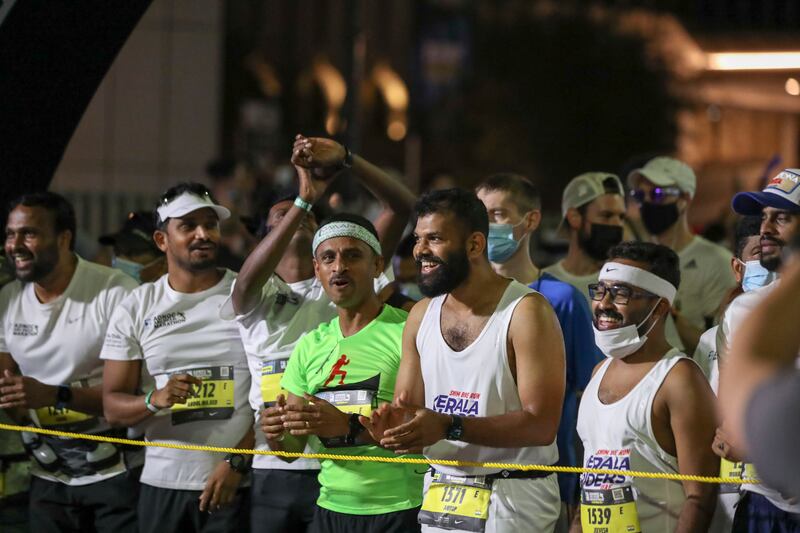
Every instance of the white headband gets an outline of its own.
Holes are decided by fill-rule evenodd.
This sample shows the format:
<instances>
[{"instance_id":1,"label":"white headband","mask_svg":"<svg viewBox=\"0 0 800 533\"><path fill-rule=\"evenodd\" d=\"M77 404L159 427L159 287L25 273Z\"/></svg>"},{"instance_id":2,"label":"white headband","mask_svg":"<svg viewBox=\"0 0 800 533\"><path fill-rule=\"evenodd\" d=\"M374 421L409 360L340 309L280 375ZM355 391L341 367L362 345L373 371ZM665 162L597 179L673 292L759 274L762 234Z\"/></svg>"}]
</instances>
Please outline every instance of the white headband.
<instances>
[{"instance_id":1,"label":"white headband","mask_svg":"<svg viewBox=\"0 0 800 533\"><path fill-rule=\"evenodd\" d=\"M648 271L632 266L616 262L609 262L603 265L598 277L598 281L616 281L628 283L663 298L672 304L677 292L675 286L662 278Z\"/></svg>"},{"instance_id":2,"label":"white headband","mask_svg":"<svg viewBox=\"0 0 800 533\"><path fill-rule=\"evenodd\" d=\"M161 221L165 221L169 218L178 218L198 209L205 208L210 208L215 211L220 220L225 220L230 217L231 213L228 209L213 202L208 194L202 196L186 191L165 204L158 207L157 211Z\"/></svg>"},{"instance_id":3,"label":"white headband","mask_svg":"<svg viewBox=\"0 0 800 533\"><path fill-rule=\"evenodd\" d=\"M360 240L366 244L378 255L382 255L381 248L379 241L369 230L358 224L346 221L334 221L326 224L319 228L314 237L312 245L312 254L316 255L316 250L321 243L332 238L341 237L350 237Z\"/></svg>"}]
</instances>

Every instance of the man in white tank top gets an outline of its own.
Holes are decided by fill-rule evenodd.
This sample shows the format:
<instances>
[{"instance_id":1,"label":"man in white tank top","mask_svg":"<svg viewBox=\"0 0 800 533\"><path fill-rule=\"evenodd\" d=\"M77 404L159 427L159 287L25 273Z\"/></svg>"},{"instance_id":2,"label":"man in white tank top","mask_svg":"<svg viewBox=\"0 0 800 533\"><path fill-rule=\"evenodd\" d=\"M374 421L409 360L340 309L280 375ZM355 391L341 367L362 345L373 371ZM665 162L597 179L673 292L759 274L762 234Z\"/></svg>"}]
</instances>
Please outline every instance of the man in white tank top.
<instances>
[{"instance_id":1,"label":"man in white tank top","mask_svg":"<svg viewBox=\"0 0 800 533\"><path fill-rule=\"evenodd\" d=\"M419 270L419 286L426 298L413 307L404 331L403 352L393 406L384 405L373 414L370 429L383 446L399 453L423 450L435 469L427 475L424 502L419 517L425 531L453 530L462 531L513 532L524 531L551 532L560 513L560 498L555 474L532 471L500 471L496 468L447 467L434 464L437 459L551 465L559 459L555 441L565 389L565 356L561 331L552 308L541 295L519 283L495 274L487 258L488 219L485 207L473 192L451 189L429 193L417 203L414 254Z\"/></svg>"},{"instance_id":2,"label":"man in white tank top","mask_svg":"<svg viewBox=\"0 0 800 533\"><path fill-rule=\"evenodd\" d=\"M598 282L590 286L596 342L608 359L597 366L580 404L577 428L585 449L584 467L601 470L662 472L676 474L713 476L719 473L719 461L710 448L715 430L714 395L701 370L694 361L670 346L665 337L665 322L680 283L679 258L670 248L650 243L626 242L610 249L608 262L601 269ZM715 509L717 486L710 484L650 479L625 475L588 473L581 476L581 512L573 523L572 532L622 531L654 533L707 531Z\"/></svg>"}]
</instances>

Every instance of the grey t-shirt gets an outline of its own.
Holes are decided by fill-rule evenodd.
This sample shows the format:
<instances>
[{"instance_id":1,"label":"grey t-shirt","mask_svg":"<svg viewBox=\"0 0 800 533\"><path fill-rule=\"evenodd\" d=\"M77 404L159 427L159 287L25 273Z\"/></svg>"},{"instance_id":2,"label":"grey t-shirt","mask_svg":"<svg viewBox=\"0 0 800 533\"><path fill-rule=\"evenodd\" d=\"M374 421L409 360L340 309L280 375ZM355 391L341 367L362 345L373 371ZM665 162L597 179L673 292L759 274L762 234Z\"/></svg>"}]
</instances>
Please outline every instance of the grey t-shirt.
<instances>
[{"instance_id":1,"label":"grey t-shirt","mask_svg":"<svg viewBox=\"0 0 800 533\"><path fill-rule=\"evenodd\" d=\"M751 458L760 477L770 486L780 491L785 496L800 499L800 464L797 460L797 451L800 447L800 371L792 370L786 372L782 372L759 387L753 395L747 408L745 426Z\"/></svg>"}]
</instances>

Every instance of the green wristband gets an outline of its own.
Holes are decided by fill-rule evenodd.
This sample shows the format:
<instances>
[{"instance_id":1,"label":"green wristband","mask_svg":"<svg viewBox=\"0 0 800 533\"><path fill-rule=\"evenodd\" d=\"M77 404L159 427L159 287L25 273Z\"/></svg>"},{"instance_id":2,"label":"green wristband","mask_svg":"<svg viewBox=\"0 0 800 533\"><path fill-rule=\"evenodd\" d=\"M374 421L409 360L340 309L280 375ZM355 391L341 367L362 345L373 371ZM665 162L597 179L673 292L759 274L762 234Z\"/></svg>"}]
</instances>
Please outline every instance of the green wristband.
<instances>
[{"instance_id":1,"label":"green wristband","mask_svg":"<svg viewBox=\"0 0 800 533\"><path fill-rule=\"evenodd\" d=\"M294 205L308 212L312 209L312 204L305 201L299 196L297 196L294 201Z\"/></svg>"},{"instance_id":2,"label":"green wristband","mask_svg":"<svg viewBox=\"0 0 800 533\"><path fill-rule=\"evenodd\" d=\"M156 406L151 403L151 398L153 394L156 391L152 390L146 394L145 399L145 405L148 410L154 413L156 413L161 410L160 408Z\"/></svg>"}]
</instances>

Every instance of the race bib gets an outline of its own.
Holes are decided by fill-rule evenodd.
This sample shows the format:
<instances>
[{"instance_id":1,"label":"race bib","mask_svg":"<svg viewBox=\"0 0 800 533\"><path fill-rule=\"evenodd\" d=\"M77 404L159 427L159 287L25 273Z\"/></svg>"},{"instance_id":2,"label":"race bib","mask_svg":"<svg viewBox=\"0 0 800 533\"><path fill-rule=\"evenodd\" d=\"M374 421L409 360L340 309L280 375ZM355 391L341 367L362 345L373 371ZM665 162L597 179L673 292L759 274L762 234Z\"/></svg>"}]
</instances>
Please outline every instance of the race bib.
<instances>
[{"instance_id":1,"label":"race bib","mask_svg":"<svg viewBox=\"0 0 800 533\"><path fill-rule=\"evenodd\" d=\"M439 472L434 472L430 486L425 494L422 506L418 518L420 524L448 530L459 530L473 532L484 532L488 518L492 481L482 476L471 477L453 476Z\"/></svg>"},{"instance_id":2,"label":"race bib","mask_svg":"<svg viewBox=\"0 0 800 533\"><path fill-rule=\"evenodd\" d=\"M282 389L280 385L280 381L285 371L289 358L284 358L262 362L261 367L261 379L260 386L263 402L265 407L269 407L276 403L278 395L282 394L288 398L288 392Z\"/></svg>"},{"instance_id":3,"label":"race bib","mask_svg":"<svg viewBox=\"0 0 800 533\"><path fill-rule=\"evenodd\" d=\"M581 494L581 520L583 533L641 533L639 521L632 487L628 485L619 488L594 490L582 489Z\"/></svg>"},{"instance_id":4,"label":"race bib","mask_svg":"<svg viewBox=\"0 0 800 533\"><path fill-rule=\"evenodd\" d=\"M90 427L94 426L97 418L96 416L64 408L60 409L55 407L47 407L36 409L36 415L40 426L44 428L51 427L58 427L63 430L66 426L73 428L84 426Z\"/></svg>"},{"instance_id":5,"label":"race bib","mask_svg":"<svg viewBox=\"0 0 800 533\"><path fill-rule=\"evenodd\" d=\"M234 391L233 366L223 366L219 367L210 367L180 371L172 374L189 374L202 380L201 385L195 385L185 404L176 404L172 406L171 411L172 425L179 425L185 423L199 421L231 419L234 411Z\"/></svg>"},{"instance_id":6,"label":"race bib","mask_svg":"<svg viewBox=\"0 0 800 533\"><path fill-rule=\"evenodd\" d=\"M743 479L745 472L745 463L741 462L735 463L721 458L720 465L720 477L725 478L730 478ZM740 484L728 483L724 483L720 485L720 494L734 494L739 492L740 488Z\"/></svg>"},{"instance_id":7,"label":"race bib","mask_svg":"<svg viewBox=\"0 0 800 533\"><path fill-rule=\"evenodd\" d=\"M319 391L314 395L328 402L344 413L352 414L353 413L365 416L370 416L373 409L377 407L377 395L376 391L360 389L362 390L337 390ZM346 435L328 438L318 437L321 443L328 448L347 447Z\"/></svg>"},{"instance_id":8,"label":"race bib","mask_svg":"<svg viewBox=\"0 0 800 533\"><path fill-rule=\"evenodd\" d=\"M367 390L331 390L329 391L319 391L315 395L337 407L341 411L347 413L356 413L365 416L370 416L373 410L377 405L376 399L377 395L375 391Z\"/></svg>"}]
</instances>

